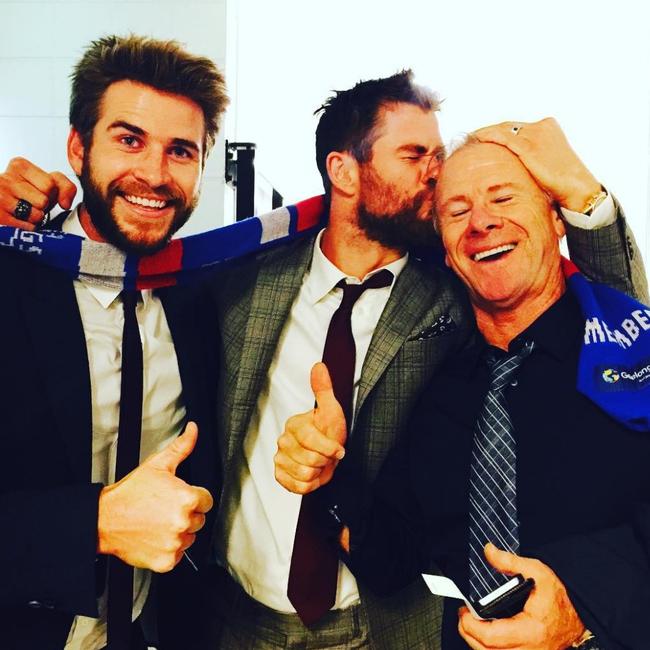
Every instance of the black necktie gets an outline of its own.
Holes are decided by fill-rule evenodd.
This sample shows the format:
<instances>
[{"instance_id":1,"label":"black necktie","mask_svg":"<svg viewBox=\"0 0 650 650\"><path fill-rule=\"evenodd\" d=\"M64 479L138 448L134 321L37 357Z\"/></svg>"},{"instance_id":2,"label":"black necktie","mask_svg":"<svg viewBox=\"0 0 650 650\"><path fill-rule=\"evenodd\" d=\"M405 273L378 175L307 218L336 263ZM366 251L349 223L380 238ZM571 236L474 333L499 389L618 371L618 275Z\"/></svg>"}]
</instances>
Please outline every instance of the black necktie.
<instances>
[{"instance_id":1,"label":"black necktie","mask_svg":"<svg viewBox=\"0 0 650 650\"><path fill-rule=\"evenodd\" d=\"M519 551L519 538L516 496L516 446L513 427L508 411L504 392L507 385L514 381L516 374L525 358L529 356L534 346L533 342L525 344L517 354L496 355L493 351L488 357L487 362L490 368L490 386L477 420L475 429L470 478L469 534L470 560L470 598L477 600L497 588L508 579L489 565L484 557L483 546L489 541L501 549L514 553Z\"/></svg>"},{"instance_id":2,"label":"black necktie","mask_svg":"<svg viewBox=\"0 0 650 650\"><path fill-rule=\"evenodd\" d=\"M122 343L122 358L120 404L115 476L116 482L139 465L142 412L143 388L143 353L135 311L140 295L140 291L123 291L121 295L124 309L124 323ZM108 650L128 650L130 645L133 598L133 568L114 556L110 556L108 567Z\"/></svg>"},{"instance_id":3,"label":"black necktie","mask_svg":"<svg viewBox=\"0 0 650 650\"><path fill-rule=\"evenodd\" d=\"M302 497L300 511L294 541L287 592L290 601L305 625L316 623L335 603L338 572L338 554L319 525L319 508L315 492ZM382 270L361 284L347 284L344 279L336 285L343 289L343 300L331 319L324 347L323 360L329 370L335 395L342 407L349 427L352 421L353 388L356 351L351 325L351 316L354 305L363 292L368 289L390 286L394 275L389 270Z\"/></svg>"}]
</instances>

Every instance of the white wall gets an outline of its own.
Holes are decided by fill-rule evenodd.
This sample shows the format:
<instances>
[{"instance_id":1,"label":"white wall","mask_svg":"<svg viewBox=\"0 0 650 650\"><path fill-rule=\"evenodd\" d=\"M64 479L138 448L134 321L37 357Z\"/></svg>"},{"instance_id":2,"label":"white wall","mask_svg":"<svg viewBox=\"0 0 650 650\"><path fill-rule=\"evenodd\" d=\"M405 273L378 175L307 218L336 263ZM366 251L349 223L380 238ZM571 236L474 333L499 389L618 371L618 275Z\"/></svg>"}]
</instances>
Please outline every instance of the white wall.
<instances>
[{"instance_id":1,"label":"white wall","mask_svg":"<svg viewBox=\"0 0 650 650\"><path fill-rule=\"evenodd\" d=\"M440 119L445 138L486 124L512 119L530 122L551 114L558 118L575 149L603 183L621 199L646 258L650 262L649 190L650 120L649 100L650 70L649 10L634 0L545 0L539 3L522 0L327 0L240 0L237 138L258 142L257 158L262 170L290 202L323 191L314 161L313 134L317 120L311 115L332 89L346 89L360 79L389 75L402 67L413 67L419 81L437 90L445 99Z\"/></svg>"},{"instance_id":2,"label":"white wall","mask_svg":"<svg viewBox=\"0 0 650 650\"><path fill-rule=\"evenodd\" d=\"M174 38L186 44L190 51L211 57L222 70L226 67L226 0L184 0L180 2L172 0L70 0L14 1L0 0L0 148L0 168L4 169L9 159L17 155L25 156L46 170L58 169L74 178L65 156L65 146L68 129L69 73L85 47L91 40L106 34L135 32L161 38ZM223 131L207 164L201 199L195 215L184 229L185 233L213 228L223 223L224 183L224 138Z\"/></svg>"},{"instance_id":3,"label":"white wall","mask_svg":"<svg viewBox=\"0 0 650 650\"><path fill-rule=\"evenodd\" d=\"M323 191L313 158L314 112L333 88L347 88L360 79L387 75L403 67L413 67L419 80L445 96L441 121L446 138L487 123L509 119L528 121L555 114L578 152L601 180L621 199L646 257L650 261L650 107L650 40L647 34L649 11L635 0L547 0L539 2L516 0L323 0L21 0L0 2L0 169L12 155L26 155L45 168L69 171L63 150L67 131L68 73L87 42L100 34L131 31L184 41L190 50L209 56L225 69L233 104L222 133L231 139L257 142L257 166L291 202ZM211 155L197 216L190 221L191 230L205 229L232 218L230 191L223 186L223 135Z\"/></svg>"}]
</instances>

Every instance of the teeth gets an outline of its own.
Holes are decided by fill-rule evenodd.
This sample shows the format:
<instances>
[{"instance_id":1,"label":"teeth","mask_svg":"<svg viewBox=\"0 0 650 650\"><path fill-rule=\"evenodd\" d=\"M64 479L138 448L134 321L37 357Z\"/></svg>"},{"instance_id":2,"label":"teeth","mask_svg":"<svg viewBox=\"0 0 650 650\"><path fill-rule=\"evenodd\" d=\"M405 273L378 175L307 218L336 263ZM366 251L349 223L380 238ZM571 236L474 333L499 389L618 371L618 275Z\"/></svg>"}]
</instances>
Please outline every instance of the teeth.
<instances>
[{"instance_id":1,"label":"teeth","mask_svg":"<svg viewBox=\"0 0 650 650\"><path fill-rule=\"evenodd\" d=\"M475 261L479 261L488 257L515 249L515 244L506 244L498 247L477 253L471 258Z\"/></svg>"},{"instance_id":2,"label":"teeth","mask_svg":"<svg viewBox=\"0 0 650 650\"><path fill-rule=\"evenodd\" d=\"M150 199L145 198L132 195L124 195L124 197L128 202L140 205L145 207L158 208L164 208L167 203L166 201Z\"/></svg>"}]
</instances>

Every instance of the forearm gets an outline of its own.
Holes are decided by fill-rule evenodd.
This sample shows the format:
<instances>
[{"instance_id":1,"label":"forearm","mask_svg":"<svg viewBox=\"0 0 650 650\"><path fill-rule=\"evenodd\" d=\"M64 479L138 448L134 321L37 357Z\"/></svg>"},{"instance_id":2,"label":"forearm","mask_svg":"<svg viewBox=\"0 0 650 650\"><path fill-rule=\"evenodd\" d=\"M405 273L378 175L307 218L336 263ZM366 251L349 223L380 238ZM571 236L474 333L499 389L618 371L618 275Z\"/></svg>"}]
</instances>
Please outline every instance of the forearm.
<instances>
[{"instance_id":1,"label":"forearm","mask_svg":"<svg viewBox=\"0 0 650 650\"><path fill-rule=\"evenodd\" d=\"M584 274L591 279L603 283L628 294L647 304L649 300L647 276L641 255L632 232L627 223L621 207L615 199L616 217L614 223L598 228L590 230L566 223L568 246L571 258Z\"/></svg>"}]
</instances>

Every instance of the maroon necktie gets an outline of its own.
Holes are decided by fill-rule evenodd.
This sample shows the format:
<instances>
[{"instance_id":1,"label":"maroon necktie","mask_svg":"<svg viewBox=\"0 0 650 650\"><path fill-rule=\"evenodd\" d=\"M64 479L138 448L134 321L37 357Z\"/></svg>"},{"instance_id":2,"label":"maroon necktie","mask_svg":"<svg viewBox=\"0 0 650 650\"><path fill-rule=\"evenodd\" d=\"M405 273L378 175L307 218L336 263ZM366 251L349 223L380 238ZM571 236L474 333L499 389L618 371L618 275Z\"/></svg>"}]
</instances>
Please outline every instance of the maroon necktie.
<instances>
[{"instance_id":1,"label":"maroon necktie","mask_svg":"<svg viewBox=\"0 0 650 650\"><path fill-rule=\"evenodd\" d=\"M287 595L304 624L308 626L318 621L335 603L338 573L338 554L319 523L319 505L314 493L303 495L296 530L290 568ZM353 387L356 351L351 325L351 317L353 306L365 290L390 286L394 275L389 270L382 270L361 284L349 284L342 280L335 286L343 288L343 299L330 321L323 353L323 361L328 368L332 381L335 396L343 408L349 428L352 418Z\"/></svg>"},{"instance_id":2,"label":"maroon necktie","mask_svg":"<svg viewBox=\"0 0 650 650\"><path fill-rule=\"evenodd\" d=\"M140 295L140 291L123 291L121 295L124 309L124 323L122 343L122 358L120 404L115 477L116 482L139 465L142 413L143 387L143 357L142 348L135 311ZM114 556L110 556L108 566L108 619L107 624L108 650L129 650L130 642L132 626L133 586L133 568Z\"/></svg>"}]
</instances>

